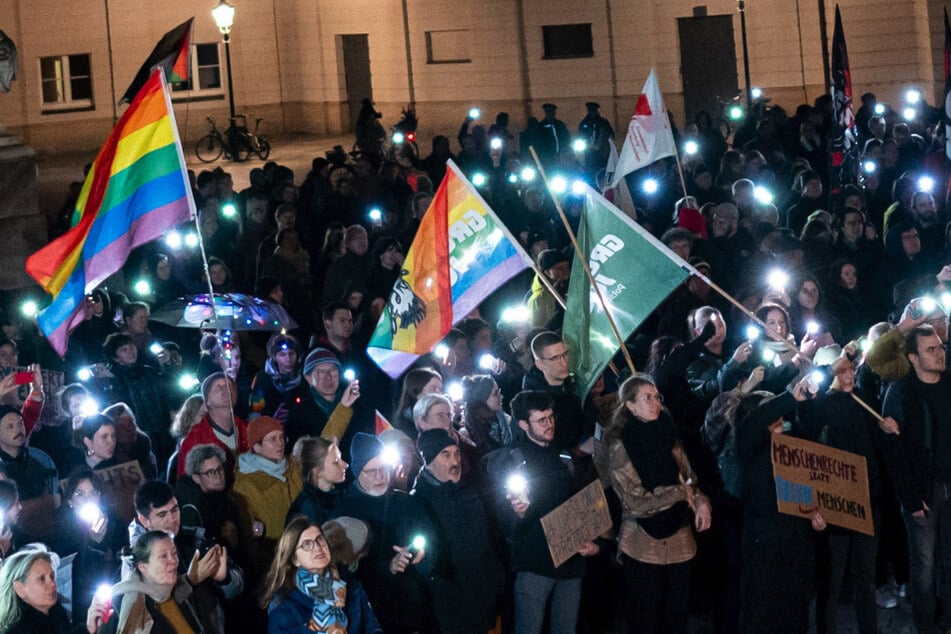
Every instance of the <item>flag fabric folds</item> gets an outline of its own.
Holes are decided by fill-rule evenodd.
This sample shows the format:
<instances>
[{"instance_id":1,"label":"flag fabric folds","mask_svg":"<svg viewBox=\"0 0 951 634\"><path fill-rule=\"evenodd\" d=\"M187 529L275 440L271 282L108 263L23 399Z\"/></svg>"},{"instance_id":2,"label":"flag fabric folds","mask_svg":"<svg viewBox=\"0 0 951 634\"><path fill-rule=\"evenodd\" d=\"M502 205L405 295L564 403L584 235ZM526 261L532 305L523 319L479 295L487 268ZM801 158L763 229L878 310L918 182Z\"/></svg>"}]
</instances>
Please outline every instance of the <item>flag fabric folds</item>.
<instances>
[{"instance_id":1,"label":"flag fabric folds","mask_svg":"<svg viewBox=\"0 0 951 634\"><path fill-rule=\"evenodd\" d=\"M367 354L391 377L398 377L419 356L426 353L447 334L450 329L511 277L531 266L531 260L451 159L444 177L406 255L400 275L368 344Z\"/></svg>"},{"instance_id":2,"label":"flag fabric folds","mask_svg":"<svg viewBox=\"0 0 951 634\"><path fill-rule=\"evenodd\" d=\"M647 231L590 187L585 194L585 206L577 234L577 240L620 334L625 339L683 282L696 271ZM570 366L575 376L579 398L584 398L620 348L619 344L596 292L592 287L576 252L572 266L563 327L563 337L569 353Z\"/></svg>"},{"instance_id":3,"label":"flag fabric folds","mask_svg":"<svg viewBox=\"0 0 951 634\"><path fill-rule=\"evenodd\" d=\"M846 44L839 7L836 6L831 58L833 117L833 127L829 138L830 176L830 192L833 209L840 207L843 201L842 190L845 186L856 182L858 171L858 146L856 136L854 115L852 109L852 85Z\"/></svg>"},{"instance_id":4,"label":"flag fabric folds","mask_svg":"<svg viewBox=\"0 0 951 634\"><path fill-rule=\"evenodd\" d=\"M153 69L158 66L164 70L166 79L169 83L175 83L188 81L190 77L190 47L192 36L193 17L192 17L165 34L156 45L121 98L119 104L130 103L149 78Z\"/></svg>"},{"instance_id":5,"label":"flag fabric folds","mask_svg":"<svg viewBox=\"0 0 951 634\"><path fill-rule=\"evenodd\" d=\"M947 8L944 8L944 28L945 32L943 61L944 59L944 75L945 79L944 92L944 121L946 136L946 156L951 160L951 23L949 19ZM951 193L951 177L949 180L948 192Z\"/></svg>"},{"instance_id":6,"label":"flag fabric folds","mask_svg":"<svg viewBox=\"0 0 951 634\"><path fill-rule=\"evenodd\" d=\"M122 267L133 248L155 239L194 216L195 208L167 86L161 70L156 69L124 113L96 157L77 199L70 230L26 259L26 270L53 298L51 305L38 315L37 322L52 346L61 356L65 354L69 332L82 321L84 297L104 280Z\"/></svg>"},{"instance_id":7,"label":"flag fabric folds","mask_svg":"<svg viewBox=\"0 0 951 634\"><path fill-rule=\"evenodd\" d=\"M611 186L615 185L626 175L665 157L676 155L675 143L659 86L654 69L652 69L639 96L617 163Z\"/></svg>"}]
</instances>

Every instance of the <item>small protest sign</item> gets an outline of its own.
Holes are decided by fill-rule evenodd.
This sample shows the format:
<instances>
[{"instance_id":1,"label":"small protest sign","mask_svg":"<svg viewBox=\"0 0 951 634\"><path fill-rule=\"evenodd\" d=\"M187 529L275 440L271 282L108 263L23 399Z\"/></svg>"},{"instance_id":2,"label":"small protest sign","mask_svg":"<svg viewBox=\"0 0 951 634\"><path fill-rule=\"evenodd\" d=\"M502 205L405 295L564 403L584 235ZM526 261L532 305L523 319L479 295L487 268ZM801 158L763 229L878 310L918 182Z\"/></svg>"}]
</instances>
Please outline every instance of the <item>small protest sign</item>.
<instances>
[{"instance_id":1,"label":"small protest sign","mask_svg":"<svg viewBox=\"0 0 951 634\"><path fill-rule=\"evenodd\" d=\"M119 519L125 522L131 521L135 514L134 503L134 496L137 489L145 479L139 463L133 460L104 469L94 471L102 482L102 496L108 503ZM60 480L61 487L65 488L66 480Z\"/></svg>"},{"instance_id":2,"label":"small protest sign","mask_svg":"<svg viewBox=\"0 0 951 634\"><path fill-rule=\"evenodd\" d=\"M864 457L820 444L792 437L779 433L772 433L771 454L777 497L778 510L783 513L807 518L818 510L827 523L836 525L870 535L875 535L869 494L867 465Z\"/></svg>"},{"instance_id":3,"label":"small protest sign","mask_svg":"<svg viewBox=\"0 0 951 634\"><path fill-rule=\"evenodd\" d=\"M612 524L603 488L599 481L594 481L541 519L543 528L555 567L559 566L577 553L580 548L611 528Z\"/></svg>"}]
</instances>

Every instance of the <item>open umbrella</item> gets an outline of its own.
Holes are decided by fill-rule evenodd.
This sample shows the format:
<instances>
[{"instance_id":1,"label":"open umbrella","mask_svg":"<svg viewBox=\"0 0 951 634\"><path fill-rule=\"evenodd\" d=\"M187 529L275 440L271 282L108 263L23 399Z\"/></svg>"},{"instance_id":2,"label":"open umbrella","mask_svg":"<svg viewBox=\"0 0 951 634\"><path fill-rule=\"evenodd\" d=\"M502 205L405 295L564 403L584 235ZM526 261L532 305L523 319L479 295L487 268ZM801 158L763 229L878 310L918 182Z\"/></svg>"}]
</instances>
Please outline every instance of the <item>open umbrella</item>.
<instances>
[{"instance_id":1,"label":"open umbrella","mask_svg":"<svg viewBox=\"0 0 951 634\"><path fill-rule=\"evenodd\" d=\"M214 310L208 294L200 294L177 299L163 306L151 314L151 320L177 327L245 331L257 330L262 331L292 330L299 326L280 305L251 296L237 293L214 294Z\"/></svg>"}]
</instances>

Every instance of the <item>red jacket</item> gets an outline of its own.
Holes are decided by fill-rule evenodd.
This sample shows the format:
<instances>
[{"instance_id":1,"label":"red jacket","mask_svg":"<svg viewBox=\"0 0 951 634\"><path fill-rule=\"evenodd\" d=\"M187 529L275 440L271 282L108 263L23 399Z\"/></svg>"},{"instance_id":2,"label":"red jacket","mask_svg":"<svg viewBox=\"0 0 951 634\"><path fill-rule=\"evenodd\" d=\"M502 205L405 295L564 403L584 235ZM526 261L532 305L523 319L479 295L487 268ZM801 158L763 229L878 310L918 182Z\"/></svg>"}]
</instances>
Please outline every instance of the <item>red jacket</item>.
<instances>
[{"instance_id":1,"label":"red jacket","mask_svg":"<svg viewBox=\"0 0 951 634\"><path fill-rule=\"evenodd\" d=\"M185 474L185 463L188 452L197 445L204 444L215 444L231 454L230 449L219 440L212 427L207 412L202 418L189 432L184 439L179 450L177 471L179 478ZM248 426L244 420L235 415L234 420L237 436L237 453L230 455L232 464L238 454L249 451L248 440Z\"/></svg>"}]
</instances>

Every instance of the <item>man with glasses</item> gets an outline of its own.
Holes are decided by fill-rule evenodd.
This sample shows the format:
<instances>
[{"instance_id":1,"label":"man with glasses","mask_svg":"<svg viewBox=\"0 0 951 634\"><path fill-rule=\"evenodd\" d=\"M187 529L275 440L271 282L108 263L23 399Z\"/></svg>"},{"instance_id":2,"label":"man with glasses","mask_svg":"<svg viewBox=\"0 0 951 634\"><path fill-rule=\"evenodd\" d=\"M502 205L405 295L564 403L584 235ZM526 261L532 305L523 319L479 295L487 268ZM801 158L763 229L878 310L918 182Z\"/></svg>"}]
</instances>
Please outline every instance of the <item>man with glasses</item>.
<instances>
[{"instance_id":1,"label":"man with glasses","mask_svg":"<svg viewBox=\"0 0 951 634\"><path fill-rule=\"evenodd\" d=\"M315 348L306 357L303 368L303 376L305 380L301 385L293 407L286 419L287 447L292 448L297 439L305 435L320 436L327 438L343 438L353 416L353 407L360 395L360 387L359 380L355 378L345 386L341 385L341 363L332 351L324 348Z\"/></svg>"},{"instance_id":2,"label":"man with glasses","mask_svg":"<svg viewBox=\"0 0 951 634\"><path fill-rule=\"evenodd\" d=\"M436 629L427 581L439 559L436 546L436 531L419 500L390 486L394 468L399 459L395 448L385 446L379 437L364 433L356 433L350 447L350 469L355 479L342 494L334 517L352 517L367 523L371 537L366 556L361 562L357 573L374 609L384 632L429 632Z\"/></svg>"},{"instance_id":3,"label":"man with glasses","mask_svg":"<svg viewBox=\"0 0 951 634\"><path fill-rule=\"evenodd\" d=\"M593 435L594 429L593 415L586 417L580 400L575 393L574 379L570 372L568 350L562 339L555 333L547 331L535 336L530 344L535 364L523 378L522 389L545 392L550 396L553 402L553 410L559 424L553 430L554 438L549 440L558 452L569 450L576 455L580 455L579 443Z\"/></svg>"},{"instance_id":4,"label":"man with glasses","mask_svg":"<svg viewBox=\"0 0 951 634\"><path fill-rule=\"evenodd\" d=\"M561 421L556 417L554 401L547 392L526 390L515 396L511 404L512 414L525 434L511 449L502 449L507 459L489 460L489 470L500 492L505 490L505 502L500 504L500 519L507 530L511 547L511 563L515 576L515 631L524 634L541 632L550 600L550 622L552 634L576 632L585 562L580 558L597 554L600 548L591 541L577 555L555 568L540 519L556 508L577 492L575 481L559 454L555 444L556 430Z\"/></svg>"},{"instance_id":5,"label":"man with glasses","mask_svg":"<svg viewBox=\"0 0 951 634\"><path fill-rule=\"evenodd\" d=\"M951 560L951 378L947 372L945 346L933 327L926 323L912 329L905 338L905 355L913 370L890 387L884 400L883 415L892 417L898 423L900 434L887 436L886 459L900 501L908 535L911 572L913 617L918 631L932 631L935 626L937 598L944 605L938 625L941 632L951 629L951 584L944 582L936 583L939 571L946 568Z\"/></svg>"},{"instance_id":6,"label":"man with glasses","mask_svg":"<svg viewBox=\"0 0 951 634\"><path fill-rule=\"evenodd\" d=\"M179 478L175 484L175 493L181 509L182 521L186 526L201 526L205 528L205 534L216 542L226 546L231 552L236 553L248 535L242 535L239 509L227 486L225 474L227 457L225 451L221 447L211 444L202 444L194 447L189 451L185 459L187 477Z\"/></svg>"}]
</instances>

